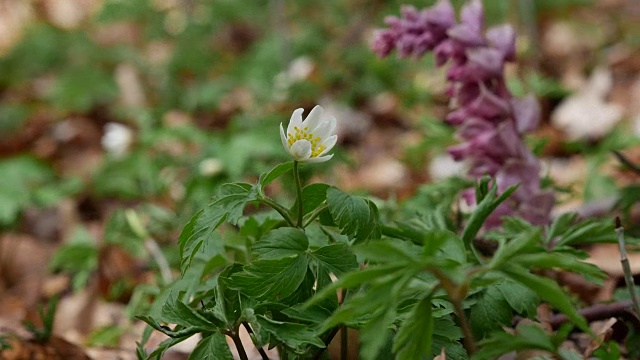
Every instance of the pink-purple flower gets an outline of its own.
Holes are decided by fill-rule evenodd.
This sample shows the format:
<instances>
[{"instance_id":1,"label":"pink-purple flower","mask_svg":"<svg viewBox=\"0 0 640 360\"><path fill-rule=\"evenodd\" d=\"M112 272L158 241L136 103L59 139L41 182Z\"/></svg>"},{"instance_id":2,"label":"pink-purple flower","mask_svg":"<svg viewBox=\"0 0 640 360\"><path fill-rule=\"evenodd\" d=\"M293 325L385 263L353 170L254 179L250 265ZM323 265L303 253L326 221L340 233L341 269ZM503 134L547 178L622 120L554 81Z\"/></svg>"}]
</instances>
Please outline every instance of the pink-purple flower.
<instances>
[{"instance_id":1,"label":"pink-purple flower","mask_svg":"<svg viewBox=\"0 0 640 360\"><path fill-rule=\"evenodd\" d=\"M444 121L457 128L457 135L461 143L448 149L455 160L467 160L470 164L469 175L477 178L488 174L494 178L500 192L513 184L519 184L518 190L491 215L486 224L487 228L501 224L500 217L507 215L521 217L535 224L548 224L551 209L554 203L554 196L551 191L540 189L540 163L523 142L523 135L539 126L540 109L533 95L520 99L513 96L506 85L504 77L505 62L515 61L515 33L510 25L503 25L484 30L484 18L481 0L472 0L461 9L460 20L456 19L454 8L448 0L440 0L433 6L419 11L410 5L402 8L400 17L386 17L385 22L389 28L376 31L372 50L382 57L387 56L395 50L400 57L418 58L428 52L433 52L438 66L447 66L448 94L451 98L452 110ZM469 199L473 198L472 194L466 193Z\"/></svg>"}]
</instances>

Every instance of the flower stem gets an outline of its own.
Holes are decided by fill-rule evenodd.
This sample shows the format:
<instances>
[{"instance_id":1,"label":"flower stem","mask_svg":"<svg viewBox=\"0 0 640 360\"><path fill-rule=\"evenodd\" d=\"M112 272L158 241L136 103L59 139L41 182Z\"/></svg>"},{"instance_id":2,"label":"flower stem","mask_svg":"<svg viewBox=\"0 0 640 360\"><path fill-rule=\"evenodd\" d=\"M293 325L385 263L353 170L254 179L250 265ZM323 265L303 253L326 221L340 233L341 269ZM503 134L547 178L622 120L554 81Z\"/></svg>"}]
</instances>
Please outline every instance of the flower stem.
<instances>
[{"instance_id":1,"label":"flower stem","mask_svg":"<svg viewBox=\"0 0 640 360\"><path fill-rule=\"evenodd\" d=\"M299 162L294 160L293 165L293 173L296 190L298 206L297 223L297 228L303 228L303 218L304 212L302 194L302 188L300 176L299 171Z\"/></svg>"},{"instance_id":2,"label":"flower stem","mask_svg":"<svg viewBox=\"0 0 640 360\"><path fill-rule=\"evenodd\" d=\"M259 195L258 201L270 207L279 213L290 226L295 227L294 221L293 220L290 215L288 210L281 205L264 195Z\"/></svg>"}]
</instances>

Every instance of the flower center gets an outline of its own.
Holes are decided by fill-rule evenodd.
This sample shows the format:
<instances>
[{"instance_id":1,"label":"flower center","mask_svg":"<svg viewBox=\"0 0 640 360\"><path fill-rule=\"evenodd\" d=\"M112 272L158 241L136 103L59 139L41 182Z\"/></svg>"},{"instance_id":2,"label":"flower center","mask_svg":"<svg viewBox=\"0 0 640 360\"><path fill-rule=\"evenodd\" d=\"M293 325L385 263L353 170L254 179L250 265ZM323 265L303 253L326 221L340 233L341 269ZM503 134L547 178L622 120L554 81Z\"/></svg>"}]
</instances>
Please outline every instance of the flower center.
<instances>
[{"instance_id":1,"label":"flower center","mask_svg":"<svg viewBox=\"0 0 640 360\"><path fill-rule=\"evenodd\" d=\"M311 144L311 148L312 152L310 158L318 157L326 148L326 146L321 144L320 143L322 139L314 134L308 132L308 127L300 128L294 125L294 135L290 131L287 135L288 144L290 148L296 142L302 140L307 140Z\"/></svg>"}]
</instances>

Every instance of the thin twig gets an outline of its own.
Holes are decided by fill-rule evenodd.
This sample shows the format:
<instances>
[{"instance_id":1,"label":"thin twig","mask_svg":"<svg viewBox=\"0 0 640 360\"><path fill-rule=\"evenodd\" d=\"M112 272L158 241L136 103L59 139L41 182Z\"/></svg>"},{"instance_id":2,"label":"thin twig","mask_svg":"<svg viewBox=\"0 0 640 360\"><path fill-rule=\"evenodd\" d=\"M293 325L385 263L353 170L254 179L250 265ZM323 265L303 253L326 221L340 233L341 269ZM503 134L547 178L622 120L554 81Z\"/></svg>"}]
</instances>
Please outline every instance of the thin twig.
<instances>
[{"instance_id":1,"label":"thin twig","mask_svg":"<svg viewBox=\"0 0 640 360\"><path fill-rule=\"evenodd\" d=\"M598 304L579 310L579 314L585 318L587 322L599 321L613 317L630 317L631 314L630 310L634 303L630 300L604 304ZM553 328L557 328L570 320L563 314L554 314L549 321L549 323ZM514 323L515 326L523 318L518 318ZM635 322L638 323L638 319L636 318Z\"/></svg>"},{"instance_id":2,"label":"thin twig","mask_svg":"<svg viewBox=\"0 0 640 360\"><path fill-rule=\"evenodd\" d=\"M622 226L620 218L616 216L615 223L616 226L615 231L617 235L620 252L622 268L623 268L624 276L626 284L630 293L636 315L640 317L640 302L636 293L635 286L628 259L626 251L624 236L624 229Z\"/></svg>"},{"instance_id":3,"label":"thin twig","mask_svg":"<svg viewBox=\"0 0 640 360\"><path fill-rule=\"evenodd\" d=\"M617 159L624 165L628 167L633 171L636 173L640 174L640 166L637 165L632 162L624 155L621 152L614 150L612 152Z\"/></svg>"}]
</instances>

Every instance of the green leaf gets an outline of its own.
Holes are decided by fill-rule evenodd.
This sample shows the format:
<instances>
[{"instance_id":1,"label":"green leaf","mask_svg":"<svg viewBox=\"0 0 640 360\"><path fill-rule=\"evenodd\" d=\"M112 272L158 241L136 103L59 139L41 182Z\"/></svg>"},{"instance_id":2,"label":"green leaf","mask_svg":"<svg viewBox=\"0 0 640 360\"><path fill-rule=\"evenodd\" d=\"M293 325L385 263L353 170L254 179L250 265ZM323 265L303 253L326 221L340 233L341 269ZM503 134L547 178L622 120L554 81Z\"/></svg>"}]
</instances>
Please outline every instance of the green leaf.
<instances>
[{"instance_id":1,"label":"green leaf","mask_svg":"<svg viewBox=\"0 0 640 360\"><path fill-rule=\"evenodd\" d=\"M176 297L170 296L168 300L162 308L161 317L163 321L180 325L186 327L195 327L208 330L210 331L218 328L224 325L220 319L216 319L215 323L210 320L199 313L194 309L183 303Z\"/></svg>"},{"instance_id":2,"label":"green leaf","mask_svg":"<svg viewBox=\"0 0 640 360\"><path fill-rule=\"evenodd\" d=\"M531 289L543 299L562 312L575 324L582 330L590 334L592 333L585 320L577 311L570 300L557 283L549 279L536 276L530 273L525 269L519 265L512 264L512 265L503 267L501 271L513 280Z\"/></svg>"},{"instance_id":3,"label":"green leaf","mask_svg":"<svg viewBox=\"0 0 640 360\"><path fill-rule=\"evenodd\" d=\"M424 247L422 255L423 259L434 256L442 257L453 260L461 265L467 261L467 256L464 244L459 236L448 230L438 230L436 231L430 231L424 235Z\"/></svg>"},{"instance_id":4,"label":"green leaf","mask_svg":"<svg viewBox=\"0 0 640 360\"><path fill-rule=\"evenodd\" d=\"M290 295L297 290L300 285L304 280L308 264L308 257L299 255L279 259L259 260L253 262L244 267L243 272L232 275L230 285L251 297L262 299L270 298L275 299L283 299Z\"/></svg>"},{"instance_id":5,"label":"green leaf","mask_svg":"<svg viewBox=\"0 0 640 360\"><path fill-rule=\"evenodd\" d=\"M54 173L48 166L29 156L19 156L4 160L0 160L0 173L2 177L0 189L0 226L8 225L16 221L19 214L24 208L35 203L35 193L54 179Z\"/></svg>"},{"instance_id":6,"label":"green leaf","mask_svg":"<svg viewBox=\"0 0 640 360\"><path fill-rule=\"evenodd\" d=\"M330 272L337 276L341 275L357 268L358 264L355 256L348 245L339 243L326 246L310 252L309 256L316 261L317 265L325 268Z\"/></svg>"},{"instance_id":7,"label":"green leaf","mask_svg":"<svg viewBox=\"0 0 640 360\"><path fill-rule=\"evenodd\" d=\"M546 233L546 243L549 243L554 240L555 237L561 236L571 228L572 224L577 220L578 214L576 213L564 213L554 219L553 221L549 226Z\"/></svg>"},{"instance_id":8,"label":"green leaf","mask_svg":"<svg viewBox=\"0 0 640 360\"><path fill-rule=\"evenodd\" d=\"M480 340L492 331L499 330L504 326L510 324L512 317L512 313L511 308L500 290L494 285L487 288L480 296L475 305L471 308L469 320L475 337Z\"/></svg>"},{"instance_id":9,"label":"green leaf","mask_svg":"<svg viewBox=\"0 0 640 360\"><path fill-rule=\"evenodd\" d=\"M343 304L331 317L326 320L320 331L326 331L339 324L347 324L365 321L368 319L374 323L369 327L369 331L374 327L380 330L379 335L383 332L392 320L391 313L395 314L395 309L399 300L400 293L404 290L408 282L415 276L415 272L408 272L401 268L396 271L380 277L369 283L366 291L359 292L347 299ZM375 330L369 334L370 338L363 338L364 342L371 340L378 346L382 345L378 340Z\"/></svg>"},{"instance_id":10,"label":"green leaf","mask_svg":"<svg viewBox=\"0 0 640 360\"><path fill-rule=\"evenodd\" d=\"M263 238L254 244L253 248L253 252L259 260L279 259L303 254L307 249L309 245L307 237L304 231L298 228L284 227L278 229L272 230L265 234Z\"/></svg>"},{"instance_id":11,"label":"green leaf","mask_svg":"<svg viewBox=\"0 0 640 360\"><path fill-rule=\"evenodd\" d=\"M432 357L432 339L434 327L434 320L432 312L432 305L429 296L416 303L405 320L400 327L394 339L393 350L398 360L412 360Z\"/></svg>"},{"instance_id":12,"label":"green leaf","mask_svg":"<svg viewBox=\"0 0 640 360\"><path fill-rule=\"evenodd\" d=\"M257 321L262 329L275 337L279 341L297 353L302 354L307 346L313 346L317 348L323 348L326 346L321 339L316 335L316 331L306 325L288 322L278 321L274 320L262 315L257 315Z\"/></svg>"},{"instance_id":13,"label":"green leaf","mask_svg":"<svg viewBox=\"0 0 640 360\"><path fill-rule=\"evenodd\" d=\"M466 351L460 341L456 340L452 340L446 337L434 334L433 338L433 342L432 349L434 350L434 354L440 354L441 350L444 348L446 355L446 360L465 360L470 359ZM437 325L435 328L437 332Z\"/></svg>"},{"instance_id":14,"label":"green leaf","mask_svg":"<svg viewBox=\"0 0 640 360\"><path fill-rule=\"evenodd\" d=\"M503 297L509 304L512 309L519 314L524 315L528 317L536 315L536 310L540 300L539 296L534 292L528 288L518 283L506 280L495 285L497 289L501 292Z\"/></svg>"},{"instance_id":15,"label":"green leaf","mask_svg":"<svg viewBox=\"0 0 640 360\"><path fill-rule=\"evenodd\" d=\"M578 244L587 244L616 242L617 240L614 229L614 223L609 219L590 219L574 225L562 234L557 236L558 238L554 246L574 246Z\"/></svg>"},{"instance_id":16,"label":"green leaf","mask_svg":"<svg viewBox=\"0 0 640 360\"><path fill-rule=\"evenodd\" d=\"M372 262L381 263L412 264L417 262L420 249L418 246L411 243L395 240L379 240L381 241L372 242L355 246L353 248L355 253Z\"/></svg>"},{"instance_id":17,"label":"green leaf","mask_svg":"<svg viewBox=\"0 0 640 360\"><path fill-rule=\"evenodd\" d=\"M382 278L396 272L401 271L405 268L402 264L390 264L388 265L376 266L352 272L346 274L335 282L319 291L315 296L304 304L304 308L308 308L331 296L335 296L337 290L341 288L350 288L358 286L370 281Z\"/></svg>"},{"instance_id":18,"label":"green leaf","mask_svg":"<svg viewBox=\"0 0 640 360\"><path fill-rule=\"evenodd\" d=\"M480 349L473 357L473 359L481 360L485 359L490 360L498 358L501 355L514 351L521 350L536 349L555 352L555 348L549 334L546 334L544 330L538 326L525 324L517 327L517 335L510 334L505 332L496 332L490 337L479 343Z\"/></svg>"},{"instance_id":19,"label":"green leaf","mask_svg":"<svg viewBox=\"0 0 640 360\"><path fill-rule=\"evenodd\" d=\"M226 342L225 336L218 332L214 332L213 334L200 340L188 359L191 360L234 360L233 356Z\"/></svg>"},{"instance_id":20,"label":"green leaf","mask_svg":"<svg viewBox=\"0 0 640 360\"><path fill-rule=\"evenodd\" d=\"M364 241L368 239L375 239L380 237L380 233L378 221L378 211L376 206L371 202L362 198L347 194L332 186L327 192L327 199L329 210L334 221L338 226L342 234L346 235L355 240L356 243Z\"/></svg>"},{"instance_id":21,"label":"green leaf","mask_svg":"<svg viewBox=\"0 0 640 360\"><path fill-rule=\"evenodd\" d=\"M187 336L181 337L172 337L161 342L155 350L145 358L148 359L152 359L161 360L165 351L171 347L175 345L188 339L191 335Z\"/></svg>"},{"instance_id":22,"label":"green leaf","mask_svg":"<svg viewBox=\"0 0 640 360\"><path fill-rule=\"evenodd\" d=\"M326 201L327 197L327 190L331 187L327 184L321 183L314 183L306 186L302 189L303 207L303 214L308 214L319 206ZM296 213L299 205L297 199L291 210L292 215Z\"/></svg>"},{"instance_id":23,"label":"green leaf","mask_svg":"<svg viewBox=\"0 0 640 360\"><path fill-rule=\"evenodd\" d=\"M231 328L235 326L242 313L241 295L237 290L231 289L231 276L242 271L242 266L239 264L233 264L226 267L219 275L215 290L215 304L212 310L219 318L224 319L227 328Z\"/></svg>"},{"instance_id":24,"label":"green leaf","mask_svg":"<svg viewBox=\"0 0 640 360\"><path fill-rule=\"evenodd\" d=\"M242 183L223 184L213 202L213 203L195 215L185 227L180 235L179 239L181 258L181 269L183 274L191 264L193 258L204 244L219 242L219 238L216 234L215 231L225 220L235 225L243 213L244 208L249 202L257 200L257 195L254 188L251 185ZM220 251L224 252L222 246Z\"/></svg>"},{"instance_id":25,"label":"green leaf","mask_svg":"<svg viewBox=\"0 0 640 360\"><path fill-rule=\"evenodd\" d=\"M260 174L259 183L262 190L272 182L279 177L292 170L293 166L293 162L287 162L278 165L271 170L267 173Z\"/></svg>"},{"instance_id":26,"label":"green leaf","mask_svg":"<svg viewBox=\"0 0 640 360\"><path fill-rule=\"evenodd\" d=\"M176 327L177 330L173 330L166 326L162 325L150 316L142 315L137 315L136 318L142 320L156 330L159 331L172 338L179 339L183 340L195 334L207 330L200 328L196 327L192 327L184 328L177 329L179 326Z\"/></svg>"},{"instance_id":27,"label":"green leaf","mask_svg":"<svg viewBox=\"0 0 640 360\"><path fill-rule=\"evenodd\" d=\"M360 328L360 337L361 341L360 350L360 358L366 360L377 360L379 354L387 341L387 334L396 314L396 303L392 303L381 311L377 312L367 321L365 325Z\"/></svg>"},{"instance_id":28,"label":"green leaf","mask_svg":"<svg viewBox=\"0 0 640 360\"><path fill-rule=\"evenodd\" d=\"M549 253L545 252L541 252L537 253L523 254L514 258L513 261L527 268L534 269L547 269L558 268L574 272L584 276L587 280L592 280L598 284L601 284L603 280L607 278L607 274L595 265L582 261L573 256L568 255L558 252Z\"/></svg>"},{"instance_id":29,"label":"green leaf","mask_svg":"<svg viewBox=\"0 0 640 360\"><path fill-rule=\"evenodd\" d=\"M476 208L470 217L464 229L461 237L465 245L469 248L472 246L472 241L482 226L489 215L505 200L517 189L517 184L508 188L501 194L497 197L497 186L494 184L483 199L478 204Z\"/></svg>"},{"instance_id":30,"label":"green leaf","mask_svg":"<svg viewBox=\"0 0 640 360\"><path fill-rule=\"evenodd\" d=\"M508 262L515 256L521 252L529 250L538 243L541 243L541 234L540 230L535 229L520 234L520 235L505 244L504 242L498 249L494 255L489 265L490 267L495 269Z\"/></svg>"}]
</instances>

